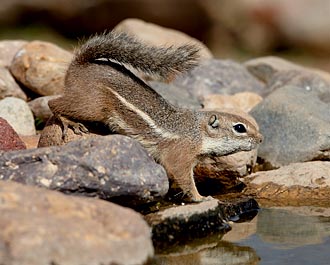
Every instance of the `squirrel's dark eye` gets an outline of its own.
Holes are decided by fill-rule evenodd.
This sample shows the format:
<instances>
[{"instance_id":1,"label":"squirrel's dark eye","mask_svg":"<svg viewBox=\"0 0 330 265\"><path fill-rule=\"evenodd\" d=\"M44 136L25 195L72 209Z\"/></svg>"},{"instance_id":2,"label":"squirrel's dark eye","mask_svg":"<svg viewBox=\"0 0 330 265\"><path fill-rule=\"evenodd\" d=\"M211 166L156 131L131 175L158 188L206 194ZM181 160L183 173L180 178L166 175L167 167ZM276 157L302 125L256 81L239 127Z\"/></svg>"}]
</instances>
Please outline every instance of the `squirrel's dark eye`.
<instances>
[{"instance_id":1,"label":"squirrel's dark eye","mask_svg":"<svg viewBox=\"0 0 330 265\"><path fill-rule=\"evenodd\" d=\"M214 129L219 127L219 121L216 115L212 115L209 120L209 124L213 129L214 127Z\"/></svg>"},{"instance_id":2,"label":"squirrel's dark eye","mask_svg":"<svg viewBox=\"0 0 330 265\"><path fill-rule=\"evenodd\" d=\"M245 125L241 123L238 123L233 126L233 127L236 132L241 133L246 133L247 131Z\"/></svg>"}]
</instances>

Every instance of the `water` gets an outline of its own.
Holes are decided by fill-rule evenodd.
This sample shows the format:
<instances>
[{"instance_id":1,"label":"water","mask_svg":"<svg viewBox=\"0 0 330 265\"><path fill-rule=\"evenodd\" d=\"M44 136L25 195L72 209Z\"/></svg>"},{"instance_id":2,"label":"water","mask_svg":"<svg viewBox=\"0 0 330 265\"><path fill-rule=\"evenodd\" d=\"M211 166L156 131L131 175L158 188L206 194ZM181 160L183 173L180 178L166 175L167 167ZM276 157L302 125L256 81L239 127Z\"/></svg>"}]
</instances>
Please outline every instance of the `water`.
<instances>
[{"instance_id":1,"label":"water","mask_svg":"<svg viewBox=\"0 0 330 265\"><path fill-rule=\"evenodd\" d=\"M214 265L218 264L235 265L241 264L246 265L253 264L268 265L278 264L285 265L330 265L330 208L312 207L286 207L284 208L265 208L260 211L257 217L249 222L239 223L234 223L232 230L223 236L220 235L211 237L197 244L187 245L167 253L159 254L152 264L173 265L171 264L190 265Z\"/></svg>"}]
</instances>

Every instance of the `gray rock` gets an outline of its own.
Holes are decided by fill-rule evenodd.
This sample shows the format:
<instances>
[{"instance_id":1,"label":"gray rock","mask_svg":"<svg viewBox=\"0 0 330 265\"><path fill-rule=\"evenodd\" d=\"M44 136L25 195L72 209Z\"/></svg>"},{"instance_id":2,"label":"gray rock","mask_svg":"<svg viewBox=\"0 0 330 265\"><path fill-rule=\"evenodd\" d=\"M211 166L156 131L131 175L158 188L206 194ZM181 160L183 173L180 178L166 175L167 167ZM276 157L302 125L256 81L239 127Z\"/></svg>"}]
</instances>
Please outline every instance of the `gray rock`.
<instances>
[{"instance_id":1,"label":"gray rock","mask_svg":"<svg viewBox=\"0 0 330 265\"><path fill-rule=\"evenodd\" d=\"M281 71L273 75L269 80L267 86L271 92L277 89L287 85L301 87L308 91L311 91L315 96L320 98L320 100L326 103L330 103L330 79L328 80L321 77L317 74L310 72L302 70L290 70L286 71Z\"/></svg>"},{"instance_id":2,"label":"gray rock","mask_svg":"<svg viewBox=\"0 0 330 265\"><path fill-rule=\"evenodd\" d=\"M11 65L10 70L14 77L36 94L44 96L60 94L64 91L64 76L68 65L72 58L72 54L51 43L39 41L33 41L23 46L16 54Z\"/></svg>"},{"instance_id":3,"label":"gray rock","mask_svg":"<svg viewBox=\"0 0 330 265\"><path fill-rule=\"evenodd\" d=\"M201 104L199 102L189 91L186 87L182 87L176 86L172 84L168 84L154 81L151 81L150 84L153 89L166 99L173 105L185 108L193 109L197 109L201 108Z\"/></svg>"},{"instance_id":4,"label":"gray rock","mask_svg":"<svg viewBox=\"0 0 330 265\"><path fill-rule=\"evenodd\" d=\"M0 181L0 208L1 212L0 219L0 264L23 265L41 265L50 264L73 265L90 264L88 265L115 264L132 265L143 264L154 254L149 227L140 215L132 210L98 199L69 196L57 192L35 187L31 187L8 181Z\"/></svg>"},{"instance_id":5,"label":"gray rock","mask_svg":"<svg viewBox=\"0 0 330 265\"><path fill-rule=\"evenodd\" d=\"M249 73L245 67L238 63L228 60L223 60L211 59L202 62L201 64L188 73L177 78L173 83L175 85L188 88L191 94L201 100L205 96L211 94L234 94L239 92L248 91L254 92L260 95L263 95L264 84Z\"/></svg>"},{"instance_id":6,"label":"gray rock","mask_svg":"<svg viewBox=\"0 0 330 265\"><path fill-rule=\"evenodd\" d=\"M36 132L33 115L27 103L23 100L18 98L12 97L6 97L0 101L0 117L6 119L8 123L12 126L17 133L23 135L35 135Z\"/></svg>"},{"instance_id":7,"label":"gray rock","mask_svg":"<svg viewBox=\"0 0 330 265\"><path fill-rule=\"evenodd\" d=\"M321 159L330 159L330 133L329 129L330 117L330 102L328 102L328 91L312 86L295 86L287 85L279 88L272 93L253 109L250 113L256 120L264 137L263 143L259 146L258 156L273 167L277 167L295 162L300 162ZM330 92L330 86L326 89Z\"/></svg>"},{"instance_id":8,"label":"gray rock","mask_svg":"<svg viewBox=\"0 0 330 265\"><path fill-rule=\"evenodd\" d=\"M8 69L0 66L0 99L2 99L6 97L15 97L20 98L26 101L27 97L20 87L18 85L10 73Z\"/></svg>"},{"instance_id":9,"label":"gray rock","mask_svg":"<svg viewBox=\"0 0 330 265\"><path fill-rule=\"evenodd\" d=\"M166 194L168 190L168 179L165 170L150 157L140 144L133 140L127 137L119 135L111 135L102 137L101 136L79 141L74 141L60 147L52 147L33 149L16 152L7 152L0 157L0 161L1 179L9 179L26 184L36 185L68 193L89 196L97 196L104 199L118 199L122 203L134 203L149 201Z\"/></svg>"},{"instance_id":10,"label":"gray rock","mask_svg":"<svg viewBox=\"0 0 330 265\"><path fill-rule=\"evenodd\" d=\"M1 134L0 141L0 150L7 151L11 150L15 150L26 149L26 147L24 143L19 137L12 127L9 125L7 121L2 118L0 118L0 136Z\"/></svg>"},{"instance_id":11,"label":"gray rock","mask_svg":"<svg viewBox=\"0 0 330 265\"><path fill-rule=\"evenodd\" d=\"M35 99L28 102L28 104L34 115L36 117L44 121L46 121L53 115L48 105L48 101L55 98L59 97L59 95L52 95L54 96L49 96L39 97Z\"/></svg>"}]
</instances>

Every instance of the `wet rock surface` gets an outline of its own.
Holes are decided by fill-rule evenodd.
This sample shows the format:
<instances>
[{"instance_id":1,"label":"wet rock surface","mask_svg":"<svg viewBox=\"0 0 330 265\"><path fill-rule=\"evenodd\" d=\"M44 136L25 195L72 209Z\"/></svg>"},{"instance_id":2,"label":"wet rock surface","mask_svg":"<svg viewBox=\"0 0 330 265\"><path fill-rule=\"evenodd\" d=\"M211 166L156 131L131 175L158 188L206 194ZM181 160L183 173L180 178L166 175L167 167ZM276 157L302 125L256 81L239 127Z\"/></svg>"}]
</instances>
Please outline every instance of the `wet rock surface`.
<instances>
[{"instance_id":1,"label":"wet rock surface","mask_svg":"<svg viewBox=\"0 0 330 265\"><path fill-rule=\"evenodd\" d=\"M312 161L314 162L294 163L275 170L257 172L243 179L247 186L245 193L253 194L258 198L268 201L284 203L288 205L330 205L330 162L326 161Z\"/></svg>"},{"instance_id":2,"label":"wet rock surface","mask_svg":"<svg viewBox=\"0 0 330 265\"><path fill-rule=\"evenodd\" d=\"M150 229L141 216L132 210L107 202L97 199L68 196L57 192L39 188L27 186L8 181L0 181L0 227L0 264L41 265L50 264L73 265L88 264L92 265L109 264L143 264L154 252L151 239Z\"/></svg>"},{"instance_id":3,"label":"wet rock surface","mask_svg":"<svg viewBox=\"0 0 330 265\"><path fill-rule=\"evenodd\" d=\"M116 135L92 138L81 141L74 141L62 147L51 147L26 150L23 152L9 152L0 157L1 179L5 180L10 179L21 183L40 186L72 194L91 196L97 196L104 199L113 199L117 198L121 203L125 203L129 202L133 204L142 201L146 202L165 195L168 189L168 179L165 170L151 158L143 148L138 143L127 137Z\"/></svg>"},{"instance_id":4,"label":"wet rock surface","mask_svg":"<svg viewBox=\"0 0 330 265\"><path fill-rule=\"evenodd\" d=\"M238 220L246 215L250 214L250 218L255 216L259 208L258 204L255 200L247 198L242 199L236 199L223 203L216 199L212 199L200 203L187 205L177 206L146 215L145 219L152 226L153 241L157 251L161 251L166 248L183 245L187 242L197 240L207 236L223 234L229 231L231 228L227 221L232 220Z\"/></svg>"},{"instance_id":5,"label":"wet rock surface","mask_svg":"<svg viewBox=\"0 0 330 265\"><path fill-rule=\"evenodd\" d=\"M24 143L19 137L12 127L9 125L7 121L2 118L0 118L0 136L1 134L0 141L0 150L3 151L17 150L26 149L26 147Z\"/></svg>"}]
</instances>

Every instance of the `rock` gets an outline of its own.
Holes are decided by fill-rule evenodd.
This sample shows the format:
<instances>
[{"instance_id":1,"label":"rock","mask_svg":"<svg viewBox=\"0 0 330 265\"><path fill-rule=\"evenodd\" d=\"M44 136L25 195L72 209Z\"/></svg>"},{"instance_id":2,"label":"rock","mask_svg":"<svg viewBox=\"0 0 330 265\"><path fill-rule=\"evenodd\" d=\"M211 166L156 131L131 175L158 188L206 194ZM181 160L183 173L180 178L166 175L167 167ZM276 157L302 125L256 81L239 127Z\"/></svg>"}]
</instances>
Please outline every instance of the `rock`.
<instances>
[{"instance_id":1,"label":"rock","mask_svg":"<svg viewBox=\"0 0 330 265\"><path fill-rule=\"evenodd\" d=\"M1 41L0 42L0 66L8 69L11 65L13 59L16 53L26 44L27 44L27 41L21 40L3 40Z\"/></svg>"},{"instance_id":2,"label":"rock","mask_svg":"<svg viewBox=\"0 0 330 265\"><path fill-rule=\"evenodd\" d=\"M81 135L75 134L71 128L68 128L67 132L66 139L63 139L62 131L62 124L53 115L47 122L45 126L40 135L38 146L39 147L58 146L63 145L69 142L77 140L85 139L102 135L107 135L111 133L109 129L102 125L97 123L84 123L85 127L88 129L88 133L81 133Z\"/></svg>"},{"instance_id":3,"label":"rock","mask_svg":"<svg viewBox=\"0 0 330 265\"><path fill-rule=\"evenodd\" d=\"M32 113L27 103L23 100L18 98L11 97L7 97L4 99L0 100L0 117L6 119L8 123L12 126L17 133L21 135L35 135L36 131L34 123L34 118Z\"/></svg>"},{"instance_id":4,"label":"rock","mask_svg":"<svg viewBox=\"0 0 330 265\"><path fill-rule=\"evenodd\" d=\"M1 212L0 219L0 264L40 265L49 264L74 265L88 264L92 265L107 264L144 264L153 254L153 248L151 240L150 229L140 215L129 209L107 202L98 199L69 196L56 192L35 187L31 187L8 181L0 181L0 208Z\"/></svg>"},{"instance_id":5,"label":"rock","mask_svg":"<svg viewBox=\"0 0 330 265\"><path fill-rule=\"evenodd\" d=\"M144 41L147 44L157 46L172 46L170 45L177 46L185 44L191 44L195 45L200 49L200 53L201 59L208 59L213 57L210 50L206 47L203 43L196 39L191 37L184 33L173 29L162 27L158 25L152 23L148 23L142 20L129 18L124 20L117 25L114 30L126 32L135 36L140 40Z\"/></svg>"},{"instance_id":6,"label":"rock","mask_svg":"<svg viewBox=\"0 0 330 265\"><path fill-rule=\"evenodd\" d=\"M223 234L230 230L230 227L227 221L230 220L238 220L245 214L254 212L254 217L259 209L258 203L255 200L247 198L231 200L224 203L220 202L216 199L212 199L199 203L173 207L149 214L144 217L152 228L152 237L155 248L159 251L173 245L186 246L186 243L205 237L209 237L215 234L219 237L219 233Z\"/></svg>"},{"instance_id":7,"label":"rock","mask_svg":"<svg viewBox=\"0 0 330 265\"><path fill-rule=\"evenodd\" d=\"M224 194L230 192L237 191L241 191L242 187L242 183L240 178L245 176L251 173L252 169L255 167L257 158L257 149L246 152L240 152L230 155L219 157L208 157L204 158L198 163L194 169L194 175L196 184L198 189L201 194L207 196L207 195Z\"/></svg>"},{"instance_id":8,"label":"rock","mask_svg":"<svg viewBox=\"0 0 330 265\"><path fill-rule=\"evenodd\" d=\"M244 194L254 194L257 198L269 201L280 203L287 205L328 205L330 198L330 162L326 161L312 161L314 162L294 163L275 170L265 171L260 171L252 174L244 179L244 183L248 184Z\"/></svg>"},{"instance_id":9,"label":"rock","mask_svg":"<svg viewBox=\"0 0 330 265\"><path fill-rule=\"evenodd\" d=\"M72 58L72 54L51 43L39 41L33 41L23 46L17 53L14 58L10 68L11 72L16 79L32 91L39 95L46 96L51 95L62 94L64 87L64 76L68 65Z\"/></svg>"},{"instance_id":10,"label":"rock","mask_svg":"<svg viewBox=\"0 0 330 265\"><path fill-rule=\"evenodd\" d=\"M233 61L227 60L210 59L202 62L201 64L188 73L179 77L173 81L173 84L180 87L187 87L194 96L201 100L206 96L212 94L218 94L231 95L240 92L250 91L258 94L262 96L263 94L264 84L249 73L244 66Z\"/></svg>"},{"instance_id":11,"label":"rock","mask_svg":"<svg viewBox=\"0 0 330 265\"><path fill-rule=\"evenodd\" d=\"M40 136L39 134L35 135L26 135L28 136L21 135L20 137L22 141L23 141L26 146L27 149L33 148L37 148L38 146L38 144Z\"/></svg>"},{"instance_id":12,"label":"rock","mask_svg":"<svg viewBox=\"0 0 330 265\"><path fill-rule=\"evenodd\" d=\"M317 75L330 83L330 74L321 70L317 69L310 68L304 67L300 65L295 64L287 60L278 57L272 56L265 56L267 57L262 57L250 60L244 63L244 65L248 70L248 71L259 79L266 83L270 82L274 75L280 72L297 71L301 72L305 74L312 74Z\"/></svg>"},{"instance_id":13,"label":"rock","mask_svg":"<svg viewBox=\"0 0 330 265\"><path fill-rule=\"evenodd\" d=\"M28 104L33 113L35 117L43 121L46 121L53 115L48 105L48 101L56 98L60 96L58 95L52 95L54 96L49 96L39 97L35 99L28 102Z\"/></svg>"},{"instance_id":14,"label":"rock","mask_svg":"<svg viewBox=\"0 0 330 265\"><path fill-rule=\"evenodd\" d=\"M165 170L150 157L140 144L130 138L119 135L110 135L108 136L91 138L79 141L74 141L60 147L54 147L31 149L18 152L8 152L0 157L1 179L8 179L26 184L35 185L61 191L66 193L90 196L96 196L108 200L117 200L122 204L126 203L130 204L155 200L157 198L165 195L168 190L168 179Z\"/></svg>"},{"instance_id":15,"label":"rock","mask_svg":"<svg viewBox=\"0 0 330 265\"><path fill-rule=\"evenodd\" d=\"M20 87L18 85L12 76L7 68L3 67L0 66L0 99L2 99L6 97L15 97L23 99L25 102L27 99L27 97ZM0 45L1 47L1 42Z\"/></svg>"},{"instance_id":16,"label":"rock","mask_svg":"<svg viewBox=\"0 0 330 265\"><path fill-rule=\"evenodd\" d=\"M4 151L15 150L26 149L26 147L23 141L22 141L14 130L8 123L5 119L1 118L0 119L0 136L1 134L0 141L0 150Z\"/></svg>"},{"instance_id":17,"label":"rock","mask_svg":"<svg viewBox=\"0 0 330 265\"><path fill-rule=\"evenodd\" d=\"M237 109L247 113L254 107L259 103L262 101L262 97L255 93L251 92L242 92L232 95L211 94L206 96L205 96L203 101L202 104L203 105L205 109Z\"/></svg>"},{"instance_id":18,"label":"rock","mask_svg":"<svg viewBox=\"0 0 330 265\"><path fill-rule=\"evenodd\" d=\"M330 133L329 129L330 115L330 87L323 86L318 88L314 86L295 86L287 85L277 89L253 109L250 113L256 120L264 137L264 142L259 146L258 156L272 167L279 167L290 163L307 161L321 159L330 159Z\"/></svg>"},{"instance_id":19,"label":"rock","mask_svg":"<svg viewBox=\"0 0 330 265\"><path fill-rule=\"evenodd\" d=\"M166 99L172 104L183 108L193 109L197 109L201 108L201 105L197 99L192 95L190 93L188 89L184 87L179 87L172 84L168 84L160 82L153 81L149 82L149 83L154 90Z\"/></svg>"},{"instance_id":20,"label":"rock","mask_svg":"<svg viewBox=\"0 0 330 265\"><path fill-rule=\"evenodd\" d=\"M320 97L322 101L326 102L330 102L330 78L329 81L322 78L318 75L314 73L304 71L296 70L291 70L287 71L282 71L275 74L273 76L269 81L268 86L271 91L275 91L277 89L287 85L301 87L307 90L313 90L313 92L316 96Z\"/></svg>"}]
</instances>

